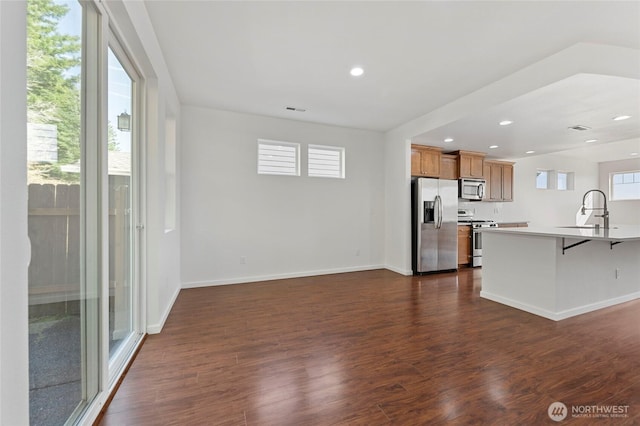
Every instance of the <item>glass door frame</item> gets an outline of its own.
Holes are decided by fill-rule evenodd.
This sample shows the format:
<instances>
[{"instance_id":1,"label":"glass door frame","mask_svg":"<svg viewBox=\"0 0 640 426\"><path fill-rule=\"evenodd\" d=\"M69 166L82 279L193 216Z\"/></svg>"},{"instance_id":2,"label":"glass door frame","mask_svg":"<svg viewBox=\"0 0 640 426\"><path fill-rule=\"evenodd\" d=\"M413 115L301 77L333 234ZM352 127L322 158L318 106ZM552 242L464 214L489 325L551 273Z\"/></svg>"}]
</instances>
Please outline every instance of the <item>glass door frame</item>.
<instances>
[{"instance_id":1,"label":"glass door frame","mask_svg":"<svg viewBox=\"0 0 640 426\"><path fill-rule=\"evenodd\" d=\"M98 0L76 0L82 7L80 86L80 137L79 171L80 175L79 230L79 273L80 349L80 398L74 401L65 424L83 424L96 419L136 350L141 346L146 329L146 257L144 224L146 219L145 165L144 161L146 113L145 102L155 100L145 92L146 81L129 48L109 10L109 6ZM131 119L132 127L130 192L131 208L130 222L127 226L128 238L132 246L128 255L131 262L131 332L110 359L109 350L109 181L108 158L109 127L108 116L108 57L110 47L132 80Z\"/></svg>"},{"instance_id":2,"label":"glass door frame","mask_svg":"<svg viewBox=\"0 0 640 426\"><path fill-rule=\"evenodd\" d=\"M103 318L102 306L103 292L102 277L104 270L104 252L102 245L104 223L102 215L103 205L101 198L101 192L103 170L100 151L103 144L101 114L102 116L104 96L102 70L105 56L103 55L105 14L101 6L92 1L78 0L82 6L81 79L81 88L80 179L80 272L81 276L80 295L81 329L81 401L64 424L77 424L93 412L103 399L104 389L102 352Z\"/></svg>"},{"instance_id":3,"label":"glass door frame","mask_svg":"<svg viewBox=\"0 0 640 426\"><path fill-rule=\"evenodd\" d=\"M107 36L103 56L104 93L107 94L108 72L108 53L110 49L131 79L132 86L131 135L131 225L133 229L131 253L131 286L132 332L121 344L111 357L109 347L109 230L108 195L109 189L108 166L108 133L108 96L104 96L102 119L104 131L101 150L103 157L102 164L107 172L102 174L103 182L101 186L105 208L102 213L104 220L102 249L106 256L104 262L102 296L102 332L101 347L102 359L107 360L103 364L104 389L110 393L142 339L145 330L144 317L144 272L142 267L144 251L144 217L142 213L144 208L143 171L140 151L143 145L141 136L144 122L143 117L144 82L138 69L128 52L129 51L114 30L113 25L108 25Z\"/></svg>"},{"instance_id":4,"label":"glass door frame","mask_svg":"<svg viewBox=\"0 0 640 426\"><path fill-rule=\"evenodd\" d=\"M82 223L84 235L83 240L83 288L88 294L94 292L98 294L97 309L88 310L87 323L82 331L83 347L83 395L86 399L75 411L65 424L80 424L97 417L132 357L142 342L146 329L146 260L144 225L146 219L144 179L146 171L144 166L145 104L145 81L122 38L117 36L117 29L108 11L101 2L94 0L78 0L87 11L83 23L83 61L87 62L82 71L82 81L86 83L82 96L82 138L83 184L81 203L85 219ZM131 253L133 257L132 333L119 349L114 359L110 359L109 348L109 200L108 157L108 54L110 46L132 78L133 87L131 119L132 127L131 168L132 224L135 228Z\"/></svg>"}]
</instances>

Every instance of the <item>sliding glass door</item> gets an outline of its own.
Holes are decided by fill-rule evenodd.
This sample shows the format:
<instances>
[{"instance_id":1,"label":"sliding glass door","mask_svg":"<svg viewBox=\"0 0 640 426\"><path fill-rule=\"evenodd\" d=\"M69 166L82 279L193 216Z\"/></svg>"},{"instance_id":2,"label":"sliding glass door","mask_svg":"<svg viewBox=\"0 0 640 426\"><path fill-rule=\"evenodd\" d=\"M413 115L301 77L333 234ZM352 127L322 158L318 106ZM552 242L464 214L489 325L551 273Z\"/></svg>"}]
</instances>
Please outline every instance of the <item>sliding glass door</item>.
<instances>
[{"instance_id":1,"label":"sliding glass door","mask_svg":"<svg viewBox=\"0 0 640 426\"><path fill-rule=\"evenodd\" d=\"M29 205L28 229L31 246L31 260L29 268L29 323L30 423L36 425L75 424L102 399L130 357L141 337L139 263L141 222L139 217L138 140L140 121L138 115L139 75L109 28L109 18L100 6L88 1L68 0L28 0L27 28L28 180Z\"/></svg>"},{"instance_id":2,"label":"sliding glass door","mask_svg":"<svg viewBox=\"0 0 640 426\"><path fill-rule=\"evenodd\" d=\"M137 203L137 190L136 141L138 133L137 122L137 75L121 46L117 43L115 36L111 35L108 51L108 71L107 75L108 91L107 103L108 127L108 163L109 247L108 342L110 363L109 372L111 377L126 360L127 356L136 340L136 313L138 270L135 253L138 246L136 214L139 210Z\"/></svg>"},{"instance_id":3,"label":"sliding glass door","mask_svg":"<svg viewBox=\"0 0 640 426\"><path fill-rule=\"evenodd\" d=\"M28 109L28 230L31 246L31 260L29 268L29 346L30 388L30 424L62 424L78 415L98 393L99 289L96 264L86 255L91 246L96 246L97 235L96 220L89 219L88 200L95 197L98 177L85 174L89 158L86 143L88 117L83 107L88 101L81 97L91 80L86 78L88 67L96 69L96 60L92 61L84 54L89 48L87 40L97 40L97 15L90 5L81 6L77 1L28 0L28 54L27 63L28 85L27 99ZM87 32L94 32L94 37L86 37Z\"/></svg>"}]
</instances>

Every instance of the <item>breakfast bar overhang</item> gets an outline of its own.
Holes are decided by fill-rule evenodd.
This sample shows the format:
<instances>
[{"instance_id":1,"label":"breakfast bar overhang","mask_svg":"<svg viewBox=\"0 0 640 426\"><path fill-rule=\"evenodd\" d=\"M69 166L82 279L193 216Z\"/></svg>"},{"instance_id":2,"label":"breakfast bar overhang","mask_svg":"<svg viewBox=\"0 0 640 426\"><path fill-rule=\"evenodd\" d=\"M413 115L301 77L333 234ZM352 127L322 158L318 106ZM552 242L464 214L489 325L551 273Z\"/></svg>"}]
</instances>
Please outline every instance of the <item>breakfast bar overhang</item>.
<instances>
[{"instance_id":1,"label":"breakfast bar overhang","mask_svg":"<svg viewBox=\"0 0 640 426\"><path fill-rule=\"evenodd\" d=\"M481 297L535 314L556 321L640 298L640 226L617 226L610 229L590 227L567 227L491 228L483 229L484 258L482 271L483 279Z\"/></svg>"}]
</instances>

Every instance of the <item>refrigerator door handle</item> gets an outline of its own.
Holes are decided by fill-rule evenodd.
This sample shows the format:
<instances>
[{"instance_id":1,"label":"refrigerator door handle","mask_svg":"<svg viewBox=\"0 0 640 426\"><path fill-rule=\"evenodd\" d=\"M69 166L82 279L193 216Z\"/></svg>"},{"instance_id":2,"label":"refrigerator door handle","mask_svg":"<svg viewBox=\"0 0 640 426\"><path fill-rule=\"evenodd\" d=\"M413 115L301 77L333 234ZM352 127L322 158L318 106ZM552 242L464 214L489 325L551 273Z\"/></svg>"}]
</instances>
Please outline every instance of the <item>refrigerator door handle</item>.
<instances>
[{"instance_id":1,"label":"refrigerator door handle","mask_svg":"<svg viewBox=\"0 0 640 426\"><path fill-rule=\"evenodd\" d=\"M440 229L442 224L443 216L443 207L442 200L440 196L441 195L436 195L435 200L436 207L435 209L438 213L437 212L438 216L435 222L436 222L435 227L436 229Z\"/></svg>"}]
</instances>

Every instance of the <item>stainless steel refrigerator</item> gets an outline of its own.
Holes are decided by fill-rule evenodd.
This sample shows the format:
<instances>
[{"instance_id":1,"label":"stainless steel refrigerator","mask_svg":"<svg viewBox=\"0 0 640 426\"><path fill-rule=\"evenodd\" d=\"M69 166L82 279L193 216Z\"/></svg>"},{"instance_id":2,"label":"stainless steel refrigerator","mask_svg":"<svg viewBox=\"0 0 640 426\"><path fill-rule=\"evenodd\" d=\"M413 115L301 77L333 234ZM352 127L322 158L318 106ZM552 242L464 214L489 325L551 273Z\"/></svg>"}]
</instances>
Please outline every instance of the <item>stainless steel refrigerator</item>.
<instances>
[{"instance_id":1,"label":"stainless steel refrigerator","mask_svg":"<svg viewBox=\"0 0 640 426\"><path fill-rule=\"evenodd\" d=\"M458 182L454 180L423 178L413 178L412 183L412 202L413 242L412 246L413 258L413 273L419 273L452 270L457 269L457 225L458 203Z\"/></svg>"}]
</instances>

